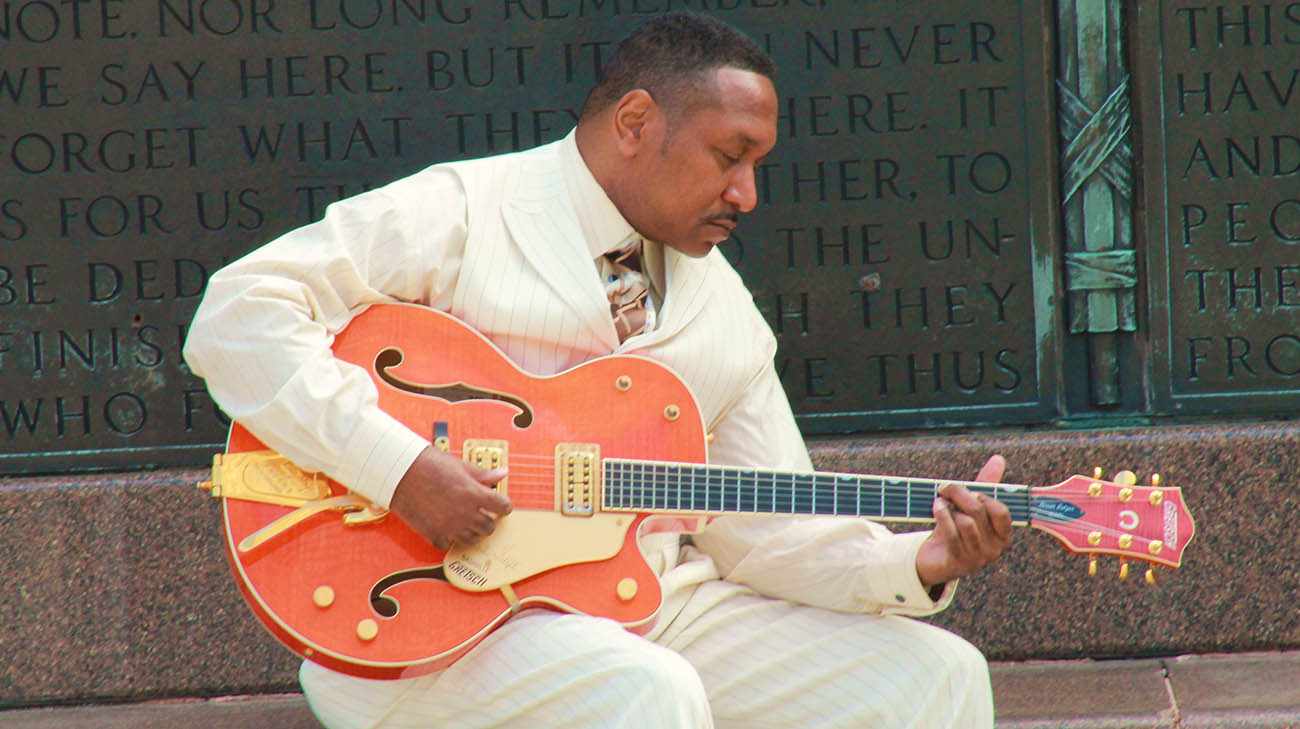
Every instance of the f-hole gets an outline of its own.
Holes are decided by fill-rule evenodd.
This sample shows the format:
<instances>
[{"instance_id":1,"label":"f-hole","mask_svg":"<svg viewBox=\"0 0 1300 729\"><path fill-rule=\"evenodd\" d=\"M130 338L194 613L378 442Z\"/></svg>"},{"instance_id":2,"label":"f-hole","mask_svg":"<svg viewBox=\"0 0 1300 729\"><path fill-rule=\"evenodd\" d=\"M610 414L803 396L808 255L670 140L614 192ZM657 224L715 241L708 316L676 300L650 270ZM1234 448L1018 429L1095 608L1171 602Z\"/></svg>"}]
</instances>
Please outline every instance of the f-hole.
<instances>
[{"instance_id":1,"label":"f-hole","mask_svg":"<svg viewBox=\"0 0 1300 729\"><path fill-rule=\"evenodd\" d=\"M515 426L522 429L530 426L534 418L532 408L523 400L513 395L477 388L462 382L443 385L434 385L417 383L402 379L389 372L389 368L395 367L403 361L404 356L401 350L395 347L387 347L376 355L374 365L380 379L394 388L417 395L440 398L449 402L458 402L470 400L496 400L510 404L519 410L513 421Z\"/></svg>"},{"instance_id":2,"label":"f-hole","mask_svg":"<svg viewBox=\"0 0 1300 729\"><path fill-rule=\"evenodd\" d=\"M383 593L395 585L411 580L424 579L432 579L446 582L443 566L419 568L397 572L389 575L376 583L370 592L370 601L373 608L381 617L390 618L396 616L400 608L398 601L394 598Z\"/></svg>"}]
</instances>

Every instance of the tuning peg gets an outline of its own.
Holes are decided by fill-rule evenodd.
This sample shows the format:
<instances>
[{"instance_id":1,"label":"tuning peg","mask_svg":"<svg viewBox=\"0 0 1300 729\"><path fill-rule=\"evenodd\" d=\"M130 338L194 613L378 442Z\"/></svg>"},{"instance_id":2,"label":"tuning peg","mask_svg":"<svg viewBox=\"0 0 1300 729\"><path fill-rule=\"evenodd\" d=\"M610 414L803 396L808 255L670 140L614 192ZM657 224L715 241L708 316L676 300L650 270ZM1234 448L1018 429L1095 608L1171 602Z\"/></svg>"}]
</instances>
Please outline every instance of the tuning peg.
<instances>
[{"instance_id":1,"label":"tuning peg","mask_svg":"<svg viewBox=\"0 0 1300 729\"><path fill-rule=\"evenodd\" d=\"M1124 470L1115 474L1112 480L1116 483L1125 486L1132 486L1137 484L1137 476L1132 470Z\"/></svg>"},{"instance_id":2,"label":"tuning peg","mask_svg":"<svg viewBox=\"0 0 1300 729\"><path fill-rule=\"evenodd\" d=\"M1128 578L1129 568L1128 562L1126 558L1120 557L1120 565L1119 580L1125 580Z\"/></svg>"},{"instance_id":3,"label":"tuning peg","mask_svg":"<svg viewBox=\"0 0 1300 729\"><path fill-rule=\"evenodd\" d=\"M1094 467L1093 472L1093 479L1101 480L1103 476L1103 468L1099 467Z\"/></svg>"},{"instance_id":4,"label":"tuning peg","mask_svg":"<svg viewBox=\"0 0 1300 729\"><path fill-rule=\"evenodd\" d=\"M1159 487L1161 482L1161 477L1159 473L1152 473L1150 478L1150 482L1151 486L1155 487Z\"/></svg>"},{"instance_id":5,"label":"tuning peg","mask_svg":"<svg viewBox=\"0 0 1300 729\"><path fill-rule=\"evenodd\" d=\"M1154 567L1149 567L1145 573L1145 581L1148 585L1155 586L1157 581Z\"/></svg>"},{"instance_id":6,"label":"tuning peg","mask_svg":"<svg viewBox=\"0 0 1300 729\"><path fill-rule=\"evenodd\" d=\"M1089 561L1088 573L1090 577L1095 577L1098 570L1097 566L1098 560L1096 555L1091 555Z\"/></svg>"}]
</instances>

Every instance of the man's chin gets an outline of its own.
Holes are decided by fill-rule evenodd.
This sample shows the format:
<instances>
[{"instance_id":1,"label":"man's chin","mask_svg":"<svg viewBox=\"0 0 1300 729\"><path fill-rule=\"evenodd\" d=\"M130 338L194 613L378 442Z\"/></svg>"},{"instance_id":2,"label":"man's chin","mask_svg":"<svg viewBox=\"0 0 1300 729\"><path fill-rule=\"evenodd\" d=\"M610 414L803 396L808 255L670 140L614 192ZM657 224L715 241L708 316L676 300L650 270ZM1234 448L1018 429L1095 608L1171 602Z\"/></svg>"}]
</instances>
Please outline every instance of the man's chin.
<instances>
[{"instance_id":1,"label":"man's chin","mask_svg":"<svg viewBox=\"0 0 1300 729\"><path fill-rule=\"evenodd\" d=\"M696 258L701 258L709 254L722 240L706 239L684 243L670 244L670 247L689 257Z\"/></svg>"}]
</instances>

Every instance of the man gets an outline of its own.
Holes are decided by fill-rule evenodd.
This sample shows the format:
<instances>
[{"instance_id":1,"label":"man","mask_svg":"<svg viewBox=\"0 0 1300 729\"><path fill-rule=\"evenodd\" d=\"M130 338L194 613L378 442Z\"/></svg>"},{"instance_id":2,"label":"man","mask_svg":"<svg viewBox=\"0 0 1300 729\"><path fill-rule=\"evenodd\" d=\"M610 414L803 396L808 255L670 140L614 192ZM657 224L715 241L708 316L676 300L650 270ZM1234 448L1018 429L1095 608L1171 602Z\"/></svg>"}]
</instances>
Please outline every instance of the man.
<instances>
[{"instance_id":1,"label":"man","mask_svg":"<svg viewBox=\"0 0 1300 729\"><path fill-rule=\"evenodd\" d=\"M693 388L711 436L710 462L800 470L812 467L773 368L774 338L738 277L714 247L729 237L739 215L756 206L755 169L776 142L777 105L771 61L751 41L717 20L673 13L650 21L622 43L586 104L576 130L560 142L518 154L436 166L330 208L322 221L292 232L214 275L191 330L185 356L227 412L274 448L306 467L318 469L393 512L438 547L483 539L511 507L490 488L505 472L480 470L431 447L427 439L378 410L368 376L330 357L329 338L365 305L398 299L446 310L479 329L526 371L547 375L612 352L636 352L669 364ZM1009 544L1010 518L1004 506L954 485L935 501L936 530L899 536L861 519L719 518L685 543L674 534L645 535L640 546L661 577L665 598L656 626L644 639L598 618L532 610L510 620L444 672L413 679L374 682L339 675L306 661L300 674L304 692L322 722L333 727L988 727L993 723L987 668L978 651L952 634L893 613L922 615L947 606L957 579L990 563ZM649 285L643 305L629 310L602 291L601 268L616 294L641 279ZM995 456L980 474L985 481L1001 478L1002 460ZM613 249L620 263L601 261Z\"/></svg>"}]
</instances>

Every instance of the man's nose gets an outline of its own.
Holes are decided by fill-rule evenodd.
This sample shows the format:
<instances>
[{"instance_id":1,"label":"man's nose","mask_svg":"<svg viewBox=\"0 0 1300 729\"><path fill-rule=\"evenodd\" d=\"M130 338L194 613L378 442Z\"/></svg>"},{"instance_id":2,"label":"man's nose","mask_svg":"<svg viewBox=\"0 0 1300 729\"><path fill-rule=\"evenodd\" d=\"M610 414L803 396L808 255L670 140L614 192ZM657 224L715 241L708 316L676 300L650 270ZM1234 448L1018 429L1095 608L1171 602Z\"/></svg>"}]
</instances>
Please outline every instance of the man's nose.
<instances>
[{"instance_id":1,"label":"man's nose","mask_svg":"<svg viewBox=\"0 0 1300 729\"><path fill-rule=\"evenodd\" d=\"M740 212L748 212L753 210L757 204L756 180L754 170L746 167L732 176L724 190L723 200L735 206Z\"/></svg>"}]
</instances>

